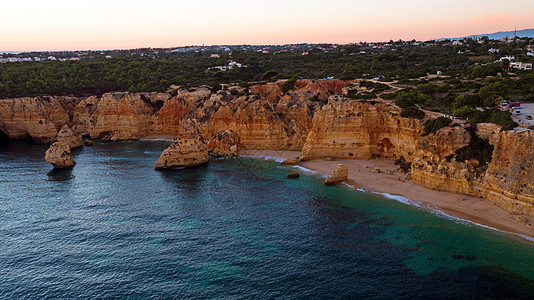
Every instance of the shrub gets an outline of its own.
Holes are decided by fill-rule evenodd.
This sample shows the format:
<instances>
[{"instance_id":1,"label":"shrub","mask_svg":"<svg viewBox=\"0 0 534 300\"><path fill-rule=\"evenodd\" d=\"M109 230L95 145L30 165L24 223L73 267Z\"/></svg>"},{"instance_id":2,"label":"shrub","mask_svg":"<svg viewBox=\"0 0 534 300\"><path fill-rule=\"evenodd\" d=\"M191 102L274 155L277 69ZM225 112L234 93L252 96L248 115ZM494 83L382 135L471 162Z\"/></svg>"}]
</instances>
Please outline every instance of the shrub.
<instances>
[{"instance_id":1,"label":"shrub","mask_svg":"<svg viewBox=\"0 0 534 300\"><path fill-rule=\"evenodd\" d=\"M412 163L405 160L405 159L402 155L401 157L395 160L394 163L395 165L399 165L399 169L404 173L408 173L410 171Z\"/></svg>"},{"instance_id":2,"label":"shrub","mask_svg":"<svg viewBox=\"0 0 534 300\"><path fill-rule=\"evenodd\" d=\"M519 125L511 119L511 113L508 111L502 111L498 109L492 108L484 111L474 111L468 115L469 119L474 122L479 123L492 123L497 124L502 126L502 130L512 130Z\"/></svg>"},{"instance_id":3,"label":"shrub","mask_svg":"<svg viewBox=\"0 0 534 300\"><path fill-rule=\"evenodd\" d=\"M452 115L455 116L453 117L464 118L470 114L471 114L477 111L473 108L466 105L457 109L453 110Z\"/></svg>"},{"instance_id":4,"label":"shrub","mask_svg":"<svg viewBox=\"0 0 534 300\"><path fill-rule=\"evenodd\" d=\"M211 89L212 92L214 93L222 89L222 86L221 85L217 83L216 85L215 83Z\"/></svg>"},{"instance_id":5,"label":"shrub","mask_svg":"<svg viewBox=\"0 0 534 300\"><path fill-rule=\"evenodd\" d=\"M424 131L424 135L433 134L437 132L440 129L449 125L453 121L449 118L445 117L442 116L435 119L426 121L425 124Z\"/></svg>"},{"instance_id":6,"label":"shrub","mask_svg":"<svg viewBox=\"0 0 534 300\"><path fill-rule=\"evenodd\" d=\"M289 79L287 80L283 83L282 88L283 93L287 93L289 90L293 89L298 78L298 75L294 75Z\"/></svg>"},{"instance_id":7,"label":"shrub","mask_svg":"<svg viewBox=\"0 0 534 300\"><path fill-rule=\"evenodd\" d=\"M403 108L401 112L401 116L406 118L410 118L423 119L425 115L425 114L423 111L416 107L409 107L407 108Z\"/></svg>"},{"instance_id":8,"label":"shrub","mask_svg":"<svg viewBox=\"0 0 534 300\"><path fill-rule=\"evenodd\" d=\"M268 70L270 71L266 71L261 77L261 80L269 81L273 79L273 77L275 77L280 74L280 73L274 70Z\"/></svg>"},{"instance_id":9,"label":"shrub","mask_svg":"<svg viewBox=\"0 0 534 300\"><path fill-rule=\"evenodd\" d=\"M479 167L484 167L491 162L494 148L487 139L482 139L475 135L477 134L472 133L470 143L466 146L456 150L455 153L457 161L463 162L467 160L474 159L478 160L479 164Z\"/></svg>"}]
</instances>

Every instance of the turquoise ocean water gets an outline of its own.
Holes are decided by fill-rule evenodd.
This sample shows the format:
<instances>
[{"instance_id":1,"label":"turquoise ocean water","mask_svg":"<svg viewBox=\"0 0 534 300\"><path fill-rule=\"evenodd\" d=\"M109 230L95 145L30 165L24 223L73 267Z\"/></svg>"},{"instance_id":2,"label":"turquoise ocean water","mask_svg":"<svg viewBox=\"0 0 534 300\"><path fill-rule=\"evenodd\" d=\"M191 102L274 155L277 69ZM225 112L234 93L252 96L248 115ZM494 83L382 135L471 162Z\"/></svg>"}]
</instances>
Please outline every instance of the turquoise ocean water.
<instances>
[{"instance_id":1,"label":"turquoise ocean water","mask_svg":"<svg viewBox=\"0 0 534 300\"><path fill-rule=\"evenodd\" d=\"M423 299L530 298L534 295L534 244L512 236L464 223L377 195L356 191L344 186L324 187L321 178L308 175L292 180L284 178L292 169L273 162L247 158L213 160L206 166L184 170L155 171L152 165L169 142L142 141L101 144L72 151L77 164L71 171L53 171L43 158L47 146L5 141L0 146L0 298L194 298L198 299L307 298Z\"/></svg>"}]
</instances>

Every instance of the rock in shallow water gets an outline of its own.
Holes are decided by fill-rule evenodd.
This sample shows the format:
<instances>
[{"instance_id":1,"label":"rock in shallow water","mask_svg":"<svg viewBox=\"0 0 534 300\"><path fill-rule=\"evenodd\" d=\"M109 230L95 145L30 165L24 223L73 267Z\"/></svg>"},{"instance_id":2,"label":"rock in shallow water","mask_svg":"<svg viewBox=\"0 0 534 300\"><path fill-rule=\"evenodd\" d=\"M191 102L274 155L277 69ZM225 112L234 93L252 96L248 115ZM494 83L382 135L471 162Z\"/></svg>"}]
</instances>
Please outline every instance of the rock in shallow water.
<instances>
[{"instance_id":1,"label":"rock in shallow water","mask_svg":"<svg viewBox=\"0 0 534 300\"><path fill-rule=\"evenodd\" d=\"M333 184L344 182L348 180L348 168L342 164L338 164L338 165L326 179L325 181L325 185L335 185Z\"/></svg>"},{"instance_id":2,"label":"rock in shallow water","mask_svg":"<svg viewBox=\"0 0 534 300\"><path fill-rule=\"evenodd\" d=\"M155 165L155 169L161 169L184 168L198 166L207 163L209 160L208 149L202 137L199 132L198 126L194 120L189 119L182 125L181 132L176 140L166 149L162 153Z\"/></svg>"},{"instance_id":3,"label":"rock in shallow water","mask_svg":"<svg viewBox=\"0 0 534 300\"><path fill-rule=\"evenodd\" d=\"M289 174L288 173L287 178L299 178L300 176L301 175L297 172L293 172Z\"/></svg>"},{"instance_id":4,"label":"rock in shallow water","mask_svg":"<svg viewBox=\"0 0 534 300\"><path fill-rule=\"evenodd\" d=\"M50 146L50 147L46 152L45 157L45 161L52 164L55 169L64 169L73 167L77 163L71 158L70 146L63 142L56 142Z\"/></svg>"}]
</instances>

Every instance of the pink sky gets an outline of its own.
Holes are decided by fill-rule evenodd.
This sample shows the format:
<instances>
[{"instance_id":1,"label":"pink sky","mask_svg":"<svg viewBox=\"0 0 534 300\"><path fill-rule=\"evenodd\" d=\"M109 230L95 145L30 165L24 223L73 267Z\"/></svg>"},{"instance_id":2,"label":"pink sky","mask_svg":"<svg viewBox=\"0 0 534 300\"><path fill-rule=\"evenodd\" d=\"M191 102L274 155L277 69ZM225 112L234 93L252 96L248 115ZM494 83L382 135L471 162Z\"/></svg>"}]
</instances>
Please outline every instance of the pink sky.
<instances>
[{"instance_id":1,"label":"pink sky","mask_svg":"<svg viewBox=\"0 0 534 300\"><path fill-rule=\"evenodd\" d=\"M442 3L418 0L393 1L315 0L250 0L142 1L138 0L122 1L105 1L101 0L83 1L50 0L45 1L31 1L3 3L0 12L0 51L108 49L148 47L171 47L187 45L216 44L258 44L313 43L346 43L364 41L412 40L424 40L446 37L454 37L517 29L534 28L534 6L531 1L520 0L514 1L513 9L505 9L502 1L481 1L449 0Z\"/></svg>"}]
</instances>

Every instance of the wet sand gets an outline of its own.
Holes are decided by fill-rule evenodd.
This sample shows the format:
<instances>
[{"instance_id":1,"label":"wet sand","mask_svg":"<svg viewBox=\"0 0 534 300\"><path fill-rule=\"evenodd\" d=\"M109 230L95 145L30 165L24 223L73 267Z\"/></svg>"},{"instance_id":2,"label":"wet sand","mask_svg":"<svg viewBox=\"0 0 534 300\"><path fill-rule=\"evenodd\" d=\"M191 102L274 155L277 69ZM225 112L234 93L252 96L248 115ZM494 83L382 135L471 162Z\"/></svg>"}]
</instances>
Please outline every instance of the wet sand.
<instances>
[{"instance_id":1,"label":"wet sand","mask_svg":"<svg viewBox=\"0 0 534 300\"><path fill-rule=\"evenodd\" d=\"M433 190L422 187L409 180L404 180L405 175L397 171L398 167L391 161L383 160L359 160L337 159L332 161L318 160L302 161L299 166L318 172L320 176L326 177L339 163L344 164L349 170L349 179L347 183L351 186L368 192L385 193L404 197L421 204L421 206L430 210L439 210L453 217L465 220L505 232L527 236L528 240L534 242L534 218L515 215L511 214L483 199L467 195ZM276 158L283 159L294 158L299 155L299 151L257 150L241 151L241 155L268 159ZM374 168L380 168L381 172L377 173ZM391 175L385 174L386 170L392 173Z\"/></svg>"}]
</instances>

